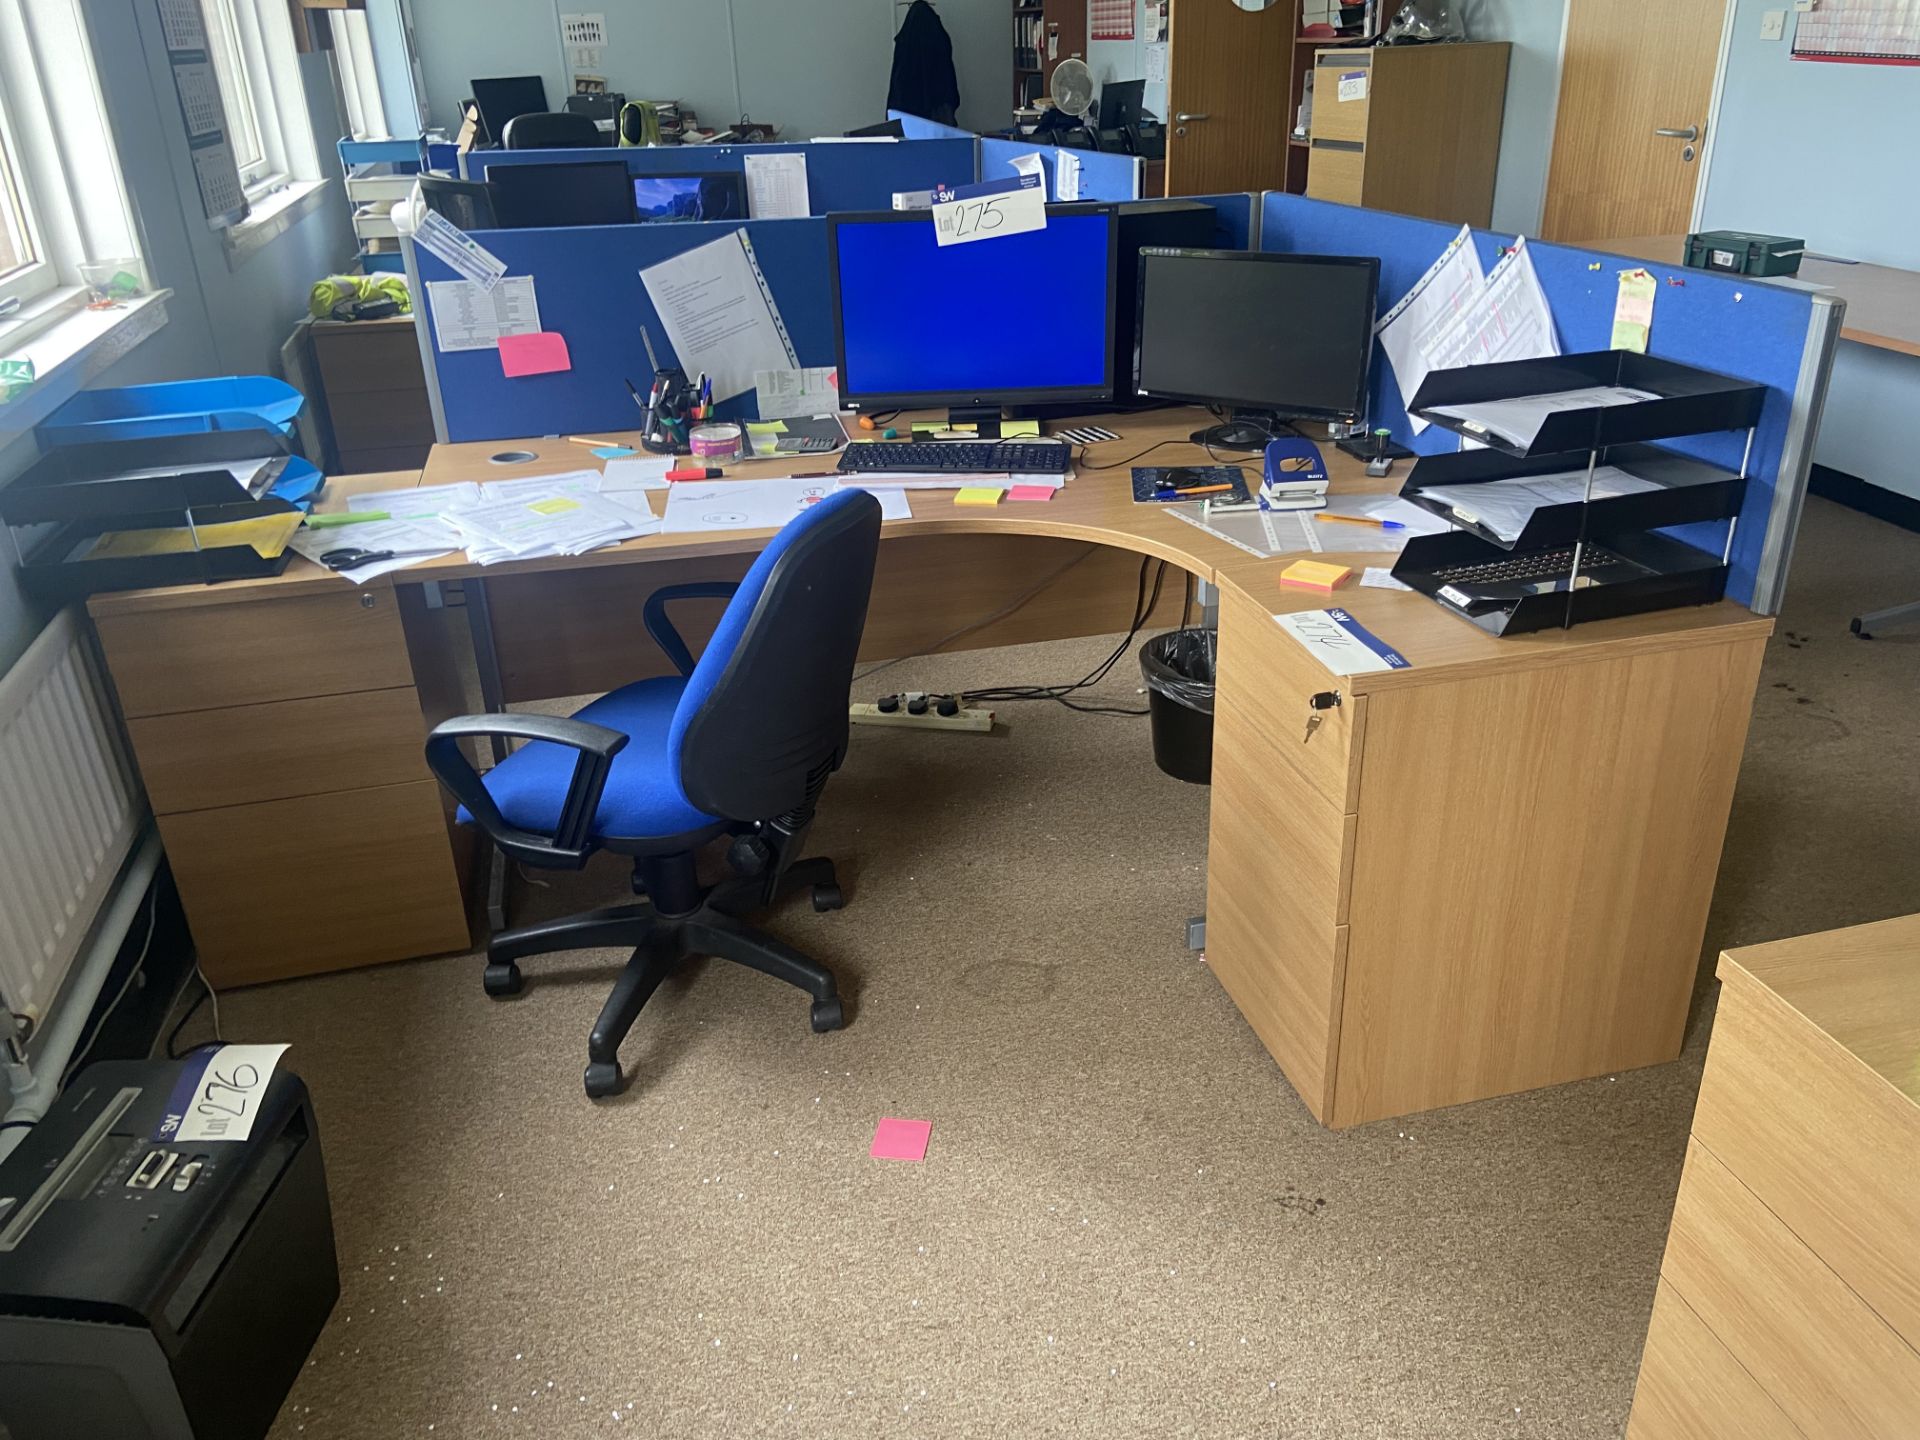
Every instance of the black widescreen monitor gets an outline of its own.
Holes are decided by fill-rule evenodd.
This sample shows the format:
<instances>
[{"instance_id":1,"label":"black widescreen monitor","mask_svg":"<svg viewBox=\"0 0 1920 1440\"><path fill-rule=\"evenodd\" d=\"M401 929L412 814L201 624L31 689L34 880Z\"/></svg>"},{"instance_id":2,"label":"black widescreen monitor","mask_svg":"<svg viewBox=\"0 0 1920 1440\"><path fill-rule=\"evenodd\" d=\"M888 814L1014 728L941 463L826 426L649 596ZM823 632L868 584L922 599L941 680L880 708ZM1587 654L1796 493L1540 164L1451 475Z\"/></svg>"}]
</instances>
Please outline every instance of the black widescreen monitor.
<instances>
[{"instance_id":1,"label":"black widescreen monitor","mask_svg":"<svg viewBox=\"0 0 1920 1440\"><path fill-rule=\"evenodd\" d=\"M993 407L1110 400L1114 381L1113 319L1118 227L1112 210L1090 206L1049 207L1045 229L940 247L931 215L923 211L828 216L837 360L841 395L855 409Z\"/></svg>"},{"instance_id":2,"label":"black widescreen monitor","mask_svg":"<svg viewBox=\"0 0 1920 1440\"><path fill-rule=\"evenodd\" d=\"M471 90L489 141L495 145L503 145L507 123L521 115L547 113L549 109L543 80L539 75L474 79L470 81Z\"/></svg>"},{"instance_id":3,"label":"black widescreen monitor","mask_svg":"<svg viewBox=\"0 0 1920 1440\"><path fill-rule=\"evenodd\" d=\"M634 174L630 180L636 219L642 222L741 220L749 218L748 199L743 173L689 173Z\"/></svg>"},{"instance_id":4,"label":"black widescreen monitor","mask_svg":"<svg viewBox=\"0 0 1920 1440\"><path fill-rule=\"evenodd\" d=\"M630 174L624 161L517 165L498 162L486 168L486 178L492 190L496 214L501 228L523 228L628 224L635 220Z\"/></svg>"},{"instance_id":5,"label":"black widescreen monitor","mask_svg":"<svg viewBox=\"0 0 1920 1440\"><path fill-rule=\"evenodd\" d=\"M1216 405L1273 418L1357 419L1365 414L1379 275L1378 258L1180 249L1145 248L1141 251L1133 385L1140 396Z\"/></svg>"}]
</instances>

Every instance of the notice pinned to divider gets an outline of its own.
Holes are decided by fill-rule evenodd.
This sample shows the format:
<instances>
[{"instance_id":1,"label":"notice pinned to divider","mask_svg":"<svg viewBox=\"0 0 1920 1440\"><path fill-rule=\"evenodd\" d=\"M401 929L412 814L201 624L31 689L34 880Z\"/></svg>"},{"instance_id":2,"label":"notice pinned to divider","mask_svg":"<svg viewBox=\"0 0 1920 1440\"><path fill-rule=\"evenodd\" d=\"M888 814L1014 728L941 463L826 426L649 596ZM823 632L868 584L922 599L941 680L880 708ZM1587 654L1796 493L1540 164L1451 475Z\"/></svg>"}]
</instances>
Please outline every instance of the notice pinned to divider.
<instances>
[{"instance_id":1,"label":"notice pinned to divider","mask_svg":"<svg viewBox=\"0 0 1920 1440\"><path fill-rule=\"evenodd\" d=\"M1656 278L1643 267L1619 272L1618 287L1610 344L1611 348L1628 350L1644 354L1648 348L1654 303L1658 288Z\"/></svg>"},{"instance_id":2,"label":"notice pinned to divider","mask_svg":"<svg viewBox=\"0 0 1920 1440\"><path fill-rule=\"evenodd\" d=\"M424 209L413 235L416 244L435 256L461 276L488 291L494 289L506 272L506 264L435 210Z\"/></svg>"},{"instance_id":3,"label":"notice pinned to divider","mask_svg":"<svg viewBox=\"0 0 1920 1440\"><path fill-rule=\"evenodd\" d=\"M1062 202L1079 201L1081 194L1081 161L1075 152L1065 149L1055 151L1055 198Z\"/></svg>"},{"instance_id":4,"label":"notice pinned to divider","mask_svg":"<svg viewBox=\"0 0 1920 1440\"><path fill-rule=\"evenodd\" d=\"M1044 229L1046 225L1046 204L1044 183L1039 177L1026 175L938 192L932 210L936 228L936 244L941 247L998 238Z\"/></svg>"},{"instance_id":5,"label":"notice pinned to divider","mask_svg":"<svg viewBox=\"0 0 1920 1440\"><path fill-rule=\"evenodd\" d=\"M490 290L471 280L427 282L434 323L436 347L444 353L498 348L502 336L533 334L542 331L534 281L529 275L504 279Z\"/></svg>"}]
</instances>

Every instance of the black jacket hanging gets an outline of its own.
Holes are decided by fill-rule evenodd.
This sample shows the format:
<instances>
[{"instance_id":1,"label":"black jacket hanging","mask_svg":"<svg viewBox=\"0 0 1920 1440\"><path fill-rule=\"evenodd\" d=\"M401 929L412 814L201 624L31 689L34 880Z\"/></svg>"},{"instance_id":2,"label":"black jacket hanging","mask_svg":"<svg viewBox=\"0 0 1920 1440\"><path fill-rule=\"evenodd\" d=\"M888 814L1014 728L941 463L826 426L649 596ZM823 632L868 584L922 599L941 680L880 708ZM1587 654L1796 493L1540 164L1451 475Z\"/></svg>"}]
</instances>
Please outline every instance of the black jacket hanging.
<instances>
[{"instance_id":1,"label":"black jacket hanging","mask_svg":"<svg viewBox=\"0 0 1920 1440\"><path fill-rule=\"evenodd\" d=\"M934 7L925 0L913 0L896 35L887 108L954 125L960 96L952 55L952 42Z\"/></svg>"}]
</instances>

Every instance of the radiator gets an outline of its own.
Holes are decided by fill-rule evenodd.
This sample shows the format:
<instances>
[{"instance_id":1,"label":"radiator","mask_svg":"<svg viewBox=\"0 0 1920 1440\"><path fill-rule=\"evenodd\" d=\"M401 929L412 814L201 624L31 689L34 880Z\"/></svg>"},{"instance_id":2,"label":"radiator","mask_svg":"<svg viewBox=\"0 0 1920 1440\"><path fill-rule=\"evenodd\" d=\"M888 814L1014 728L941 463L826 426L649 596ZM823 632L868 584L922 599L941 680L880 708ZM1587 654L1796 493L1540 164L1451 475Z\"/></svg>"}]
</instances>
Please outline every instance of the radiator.
<instances>
[{"instance_id":1,"label":"radiator","mask_svg":"<svg viewBox=\"0 0 1920 1440\"><path fill-rule=\"evenodd\" d=\"M147 816L147 803L85 627L72 608L55 619L0 681L0 1005L39 1024L59 992Z\"/></svg>"}]
</instances>

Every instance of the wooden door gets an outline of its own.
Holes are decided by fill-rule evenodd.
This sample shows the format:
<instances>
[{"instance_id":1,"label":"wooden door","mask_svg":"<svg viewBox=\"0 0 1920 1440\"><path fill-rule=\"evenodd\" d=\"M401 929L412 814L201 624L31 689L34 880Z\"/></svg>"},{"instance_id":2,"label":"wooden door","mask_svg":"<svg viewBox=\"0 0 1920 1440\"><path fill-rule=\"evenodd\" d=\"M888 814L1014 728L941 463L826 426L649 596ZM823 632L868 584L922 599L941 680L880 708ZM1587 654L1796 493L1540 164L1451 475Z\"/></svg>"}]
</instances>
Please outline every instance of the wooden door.
<instances>
[{"instance_id":1,"label":"wooden door","mask_svg":"<svg viewBox=\"0 0 1920 1440\"><path fill-rule=\"evenodd\" d=\"M1283 0L1260 9L1243 9L1237 0L1171 0L1169 27L1168 114L1166 118L1166 194L1185 195L1285 188L1290 124L1288 78L1291 72L1297 6Z\"/></svg>"},{"instance_id":2,"label":"wooden door","mask_svg":"<svg viewBox=\"0 0 1920 1440\"><path fill-rule=\"evenodd\" d=\"M1542 237L1579 242L1634 235L1670 235L1689 231L1727 0L1571 0Z\"/></svg>"}]
</instances>

